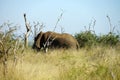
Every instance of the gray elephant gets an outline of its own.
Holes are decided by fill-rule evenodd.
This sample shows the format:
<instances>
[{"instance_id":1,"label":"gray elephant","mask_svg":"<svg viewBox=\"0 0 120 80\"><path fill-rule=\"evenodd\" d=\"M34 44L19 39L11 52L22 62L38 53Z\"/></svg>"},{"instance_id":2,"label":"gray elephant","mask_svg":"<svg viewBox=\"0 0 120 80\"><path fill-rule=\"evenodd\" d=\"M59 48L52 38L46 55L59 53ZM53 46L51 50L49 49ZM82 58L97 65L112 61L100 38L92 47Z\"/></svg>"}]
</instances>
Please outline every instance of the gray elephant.
<instances>
[{"instance_id":1,"label":"gray elephant","mask_svg":"<svg viewBox=\"0 0 120 80\"><path fill-rule=\"evenodd\" d=\"M33 48L34 49L40 50L41 48L45 49L50 48L54 48L52 49L57 48L59 48L72 49L70 48L74 49L78 49L79 47L79 45L76 39L71 35L66 33L62 33L62 34L54 32L48 31L44 33L42 31L35 37L34 41Z\"/></svg>"}]
</instances>

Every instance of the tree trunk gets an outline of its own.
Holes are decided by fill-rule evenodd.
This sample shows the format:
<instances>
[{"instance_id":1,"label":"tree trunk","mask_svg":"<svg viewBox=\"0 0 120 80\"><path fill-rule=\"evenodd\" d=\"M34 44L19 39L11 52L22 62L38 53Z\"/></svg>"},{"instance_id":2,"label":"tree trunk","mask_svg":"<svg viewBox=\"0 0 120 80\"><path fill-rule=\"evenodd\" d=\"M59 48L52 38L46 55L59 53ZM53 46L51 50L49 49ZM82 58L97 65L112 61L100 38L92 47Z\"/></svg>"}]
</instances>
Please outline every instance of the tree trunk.
<instances>
[{"instance_id":1,"label":"tree trunk","mask_svg":"<svg viewBox=\"0 0 120 80\"><path fill-rule=\"evenodd\" d=\"M27 24L26 14L24 14L25 25L27 30L27 32L25 34L25 48L29 47L28 46L28 38L30 34L30 27L28 23Z\"/></svg>"}]
</instances>

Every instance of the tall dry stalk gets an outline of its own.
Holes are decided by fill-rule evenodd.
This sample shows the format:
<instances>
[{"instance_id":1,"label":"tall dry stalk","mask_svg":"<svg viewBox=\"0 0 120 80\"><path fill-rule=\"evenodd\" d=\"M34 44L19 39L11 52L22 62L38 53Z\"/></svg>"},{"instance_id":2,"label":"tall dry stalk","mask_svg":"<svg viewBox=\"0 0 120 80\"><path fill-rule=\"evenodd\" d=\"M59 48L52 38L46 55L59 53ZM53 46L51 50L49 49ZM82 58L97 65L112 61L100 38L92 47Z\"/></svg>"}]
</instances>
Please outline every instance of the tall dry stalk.
<instances>
[{"instance_id":1,"label":"tall dry stalk","mask_svg":"<svg viewBox=\"0 0 120 80\"><path fill-rule=\"evenodd\" d=\"M5 49L5 47L2 41L0 39L0 44L2 48L1 53L2 51L3 58L2 58L4 69L3 70L4 72L3 73L6 78L7 70L7 65L8 57L8 53L10 49L11 48Z\"/></svg>"},{"instance_id":2,"label":"tall dry stalk","mask_svg":"<svg viewBox=\"0 0 120 80\"><path fill-rule=\"evenodd\" d=\"M110 32L108 33L112 34L114 32L115 28L116 27L112 25L110 17L108 15L105 17L107 17L109 24L110 28Z\"/></svg>"},{"instance_id":3,"label":"tall dry stalk","mask_svg":"<svg viewBox=\"0 0 120 80\"><path fill-rule=\"evenodd\" d=\"M61 28L61 33L64 33L65 31L64 27L60 26Z\"/></svg>"},{"instance_id":4,"label":"tall dry stalk","mask_svg":"<svg viewBox=\"0 0 120 80\"><path fill-rule=\"evenodd\" d=\"M55 39L55 37L52 41L52 42L49 42L50 39L53 33L51 33L45 43L44 45L43 43L45 50L46 53L47 51L47 47L50 46L49 43L52 43ZM56 29L58 24L62 18L63 15L63 11L58 18L54 28L53 31L54 32L55 32L55 28Z\"/></svg>"},{"instance_id":5,"label":"tall dry stalk","mask_svg":"<svg viewBox=\"0 0 120 80\"><path fill-rule=\"evenodd\" d=\"M5 33L3 31L3 34L0 39L0 47L1 57L3 64L4 68L3 66L4 69L3 70L4 72L3 73L6 78L7 70L7 66L8 56L9 52L12 47L13 44L12 43L8 45L7 44L7 43L9 39L8 39L11 35L12 32L16 30L17 29L14 29L10 28L10 24L5 23L7 24L3 25L3 26L7 26L9 29L10 30Z\"/></svg>"},{"instance_id":6,"label":"tall dry stalk","mask_svg":"<svg viewBox=\"0 0 120 80\"><path fill-rule=\"evenodd\" d=\"M93 32L95 35L95 30L94 29L96 22L97 21L93 18L89 24L88 28L88 30L86 26L84 26L86 32ZM92 30L91 28L92 26Z\"/></svg>"}]
</instances>

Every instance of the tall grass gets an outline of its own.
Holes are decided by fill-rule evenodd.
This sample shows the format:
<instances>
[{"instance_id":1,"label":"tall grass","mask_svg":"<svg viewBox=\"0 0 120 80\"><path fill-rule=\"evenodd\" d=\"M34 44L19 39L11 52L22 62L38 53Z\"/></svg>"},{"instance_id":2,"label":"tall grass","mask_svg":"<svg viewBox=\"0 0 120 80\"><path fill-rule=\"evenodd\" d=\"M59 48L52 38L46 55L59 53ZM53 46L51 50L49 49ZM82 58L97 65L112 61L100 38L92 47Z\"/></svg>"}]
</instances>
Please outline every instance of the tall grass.
<instances>
[{"instance_id":1,"label":"tall grass","mask_svg":"<svg viewBox=\"0 0 120 80\"><path fill-rule=\"evenodd\" d=\"M6 75L6 77L4 77L3 72L3 66L1 62L0 65L0 80L120 80L120 53L119 55L120 50L118 50L115 48L108 47L104 47L96 46L98 47L93 47L90 49L89 50L85 49L84 48L77 51L71 50L52 50L47 53L39 52L36 53L30 49L29 49L24 52L24 56L21 57L21 54L17 54L18 59L17 62L16 66L12 64L14 64L13 57L9 57L8 62L8 71Z\"/></svg>"}]
</instances>

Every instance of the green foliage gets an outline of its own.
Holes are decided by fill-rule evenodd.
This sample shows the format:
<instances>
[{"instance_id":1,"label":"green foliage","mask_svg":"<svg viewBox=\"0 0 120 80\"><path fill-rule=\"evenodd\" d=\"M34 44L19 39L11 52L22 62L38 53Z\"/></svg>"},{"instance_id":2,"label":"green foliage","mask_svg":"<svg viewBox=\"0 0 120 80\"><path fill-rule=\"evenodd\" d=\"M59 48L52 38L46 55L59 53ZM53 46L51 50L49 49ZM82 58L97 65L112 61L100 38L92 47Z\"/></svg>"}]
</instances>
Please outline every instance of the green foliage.
<instances>
[{"instance_id":1,"label":"green foliage","mask_svg":"<svg viewBox=\"0 0 120 80\"><path fill-rule=\"evenodd\" d=\"M96 41L97 37L96 34L95 34L90 31L87 31L83 32L75 34L75 38L76 38L81 48L82 47L89 46L89 47L93 45L96 45Z\"/></svg>"},{"instance_id":2,"label":"green foliage","mask_svg":"<svg viewBox=\"0 0 120 80\"><path fill-rule=\"evenodd\" d=\"M98 36L90 31L86 31L84 32L83 32L75 34L75 37L79 43L80 47L90 47L96 45L100 44L99 45L113 46L118 45L116 44L120 42L120 38L119 40L120 36L112 33L109 33L105 35Z\"/></svg>"},{"instance_id":3,"label":"green foliage","mask_svg":"<svg viewBox=\"0 0 120 80\"><path fill-rule=\"evenodd\" d=\"M102 44L113 46L117 44L119 41L119 35L116 35L112 33L108 33L110 34L99 36L98 38L98 42Z\"/></svg>"}]
</instances>

